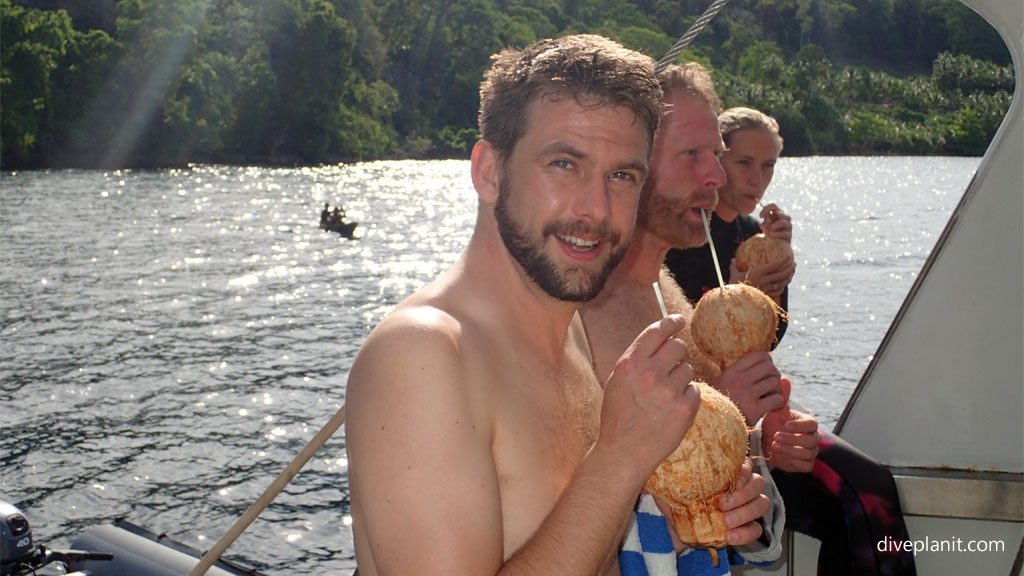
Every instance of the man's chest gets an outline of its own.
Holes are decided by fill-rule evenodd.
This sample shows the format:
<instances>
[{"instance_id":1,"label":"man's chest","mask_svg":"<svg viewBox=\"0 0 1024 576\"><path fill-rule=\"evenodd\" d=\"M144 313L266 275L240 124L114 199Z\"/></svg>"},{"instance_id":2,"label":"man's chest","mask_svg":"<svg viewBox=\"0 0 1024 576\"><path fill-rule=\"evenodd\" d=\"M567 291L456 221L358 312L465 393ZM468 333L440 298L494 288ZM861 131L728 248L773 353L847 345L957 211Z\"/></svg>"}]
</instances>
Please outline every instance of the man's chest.
<instances>
[{"instance_id":1,"label":"man's chest","mask_svg":"<svg viewBox=\"0 0 1024 576\"><path fill-rule=\"evenodd\" d=\"M600 422L600 413L603 391L588 361L581 356L570 355L557 367L518 364L506 373L507 379L495 405L498 425L496 430L495 447L518 468L573 471L596 440Z\"/></svg>"},{"instance_id":2,"label":"man's chest","mask_svg":"<svg viewBox=\"0 0 1024 576\"><path fill-rule=\"evenodd\" d=\"M496 424L492 448L501 497L506 535L506 550L517 549L551 511L597 438L599 428L602 391L590 365L580 358L558 370L520 364L507 366L493 404Z\"/></svg>"}]
</instances>

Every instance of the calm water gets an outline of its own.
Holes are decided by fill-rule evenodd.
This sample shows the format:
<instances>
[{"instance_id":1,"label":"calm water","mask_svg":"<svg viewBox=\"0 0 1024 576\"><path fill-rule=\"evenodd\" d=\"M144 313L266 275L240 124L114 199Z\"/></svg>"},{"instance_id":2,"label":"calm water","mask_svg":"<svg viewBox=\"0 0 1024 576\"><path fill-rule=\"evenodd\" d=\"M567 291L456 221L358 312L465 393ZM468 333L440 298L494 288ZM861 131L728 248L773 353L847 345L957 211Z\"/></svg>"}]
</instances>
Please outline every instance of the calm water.
<instances>
[{"instance_id":1,"label":"calm water","mask_svg":"<svg viewBox=\"0 0 1024 576\"><path fill-rule=\"evenodd\" d=\"M475 198L465 161L425 162L406 161L301 169L202 166L183 170L127 172L62 171L3 174L0 189L0 439L0 496L28 514L38 541L61 547L85 527L122 517L200 548L209 548L343 403L348 369L365 335L399 300L433 278L453 262L468 239L475 217ZM978 159L940 158L783 158L769 196L794 215L798 269L791 296L791 327L777 354L777 363L794 378L795 396L828 426L834 424L977 165ZM338 433L228 552L272 575L350 574L354 568L343 432ZM355 241L316 228L323 202L343 202L351 219L361 222Z\"/></svg>"}]
</instances>

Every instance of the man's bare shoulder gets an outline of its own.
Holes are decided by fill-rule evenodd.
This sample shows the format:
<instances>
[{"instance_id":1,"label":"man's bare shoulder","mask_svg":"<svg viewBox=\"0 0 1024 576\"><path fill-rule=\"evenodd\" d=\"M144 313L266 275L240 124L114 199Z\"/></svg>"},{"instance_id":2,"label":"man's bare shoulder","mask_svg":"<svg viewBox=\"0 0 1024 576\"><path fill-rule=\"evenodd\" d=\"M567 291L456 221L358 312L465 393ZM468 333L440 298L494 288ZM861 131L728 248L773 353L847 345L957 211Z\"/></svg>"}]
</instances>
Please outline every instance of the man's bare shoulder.
<instances>
[{"instance_id":1,"label":"man's bare shoulder","mask_svg":"<svg viewBox=\"0 0 1024 576\"><path fill-rule=\"evenodd\" d=\"M358 353L349 376L349 394L358 392L365 382L372 382L374 386L379 386L381 382L393 382L397 385L403 385L404 379L423 372L438 376L455 369L460 362L461 347L460 343L461 321L449 311L428 303L402 303L384 318L372 331Z\"/></svg>"},{"instance_id":2,"label":"man's bare shoulder","mask_svg":"<svg viewBox=\"0 0 1024 576\"><path fill-rule=\"evenodd\" d=\"M419 342L424 345L437 347L433 351L442 352L447 348L460 349L459 342L467 327L479 323L473 317L473 308L467 303L465 282L449 278L452 274L448 273L444 277L426 285L399 303L372 331L360 352L361 357L382 347L389 348L393 346Z\"/></svg>"},{"instance_id":3,"label":"man's bare shoulder","mask_svg":"<svg viewBox=\"0 0 1024 576\"><path fill-rule=\"evenodd\" d=\"M494 460L490 449L493 436L492 413L479 379L468 366L463 330L465 322L457 313L429 301L415 300L398 305L371 333L354 361L346 391L347 412L346 445L350 461L349 478L360 561L370 573L406 573L414 558L430 558L430 546L447 546L459 551L433 567L438 570L459 565L467 554L452 538L458 531L436 531L437 518L473 518L471 531L482 535L483 542L493 548L489 561L499 561L501 548L500 500ZM422 539L424 533L431 533L433 538Z\"/></svg>"},{"instance_id":4,"label":"man's bare shoulder","mask_svg":"<svg viewBox=\"0 0 1024 576\"><path fill-rule=\"evenodd\" d=\"M407 338L425 338L431 340L438 340L438 344L457 337L462 323L458 314L435 303L436 302L422 302L401 303L385 317L371 333L364 346L379 346L378 339L388 343Z\"/></svg>"},{"instance_id":5,"label":"man's bare shoulder","mask_svg":"<svg viewBox=\"0 0 1024 576\"><path fill-rule=\"evenodd\" d=\"M470 308L444 290L437 290L429 285L402 302L373 329L357 355L349 375L345 399L351 407L387 413L381 417L390 417L411 402L441 410L470 411L480 407L474 398L476 377L473 369L479 362L481 351L475 342L482 331L479 320L474 318Z\"/></svg>"}]
</instances>

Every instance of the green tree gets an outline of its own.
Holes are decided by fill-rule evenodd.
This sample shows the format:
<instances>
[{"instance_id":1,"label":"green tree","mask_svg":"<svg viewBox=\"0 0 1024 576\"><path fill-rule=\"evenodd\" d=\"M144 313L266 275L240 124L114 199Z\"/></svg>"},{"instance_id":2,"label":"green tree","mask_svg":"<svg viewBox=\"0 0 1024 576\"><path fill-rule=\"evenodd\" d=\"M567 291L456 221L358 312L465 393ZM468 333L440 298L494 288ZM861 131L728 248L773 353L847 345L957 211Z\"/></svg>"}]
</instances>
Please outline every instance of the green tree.
<instances>
[{"instance_id":1,"label":"green tree","mask_svg":"<svg viewBox=\"0 0 1024 576\"><path fill-rule=\"evenodd\" d=\"M671 49L675 41L660 31L647 28L632 26L619 30L619 41L625 46L651 56L656 60Z\"/></svg>"},{"instance_id":2,"label":"green tree","mask_svg":"<svg viewBox=\"0 0 1024 576\"><path fill-rule=\"evenodd\" d=\"M192 161L211 161L219 156L224 147L225 139L236 119L232 97L236 74L234 60L218 52L203 52L195 57L182 69L176 91L164 101L160 145L166 163L183 164Z\"/></svg>"},{"instance_id":3,"label":"green tree","mask_svg":"<svg viewBox=\"0 0 1024 576\"><path fill-rule=\"evenodd\" d=\"M574 32L603 33L658 59L707 7L707 0L93 0L0 0L0 147L4 166L114 166L176 164L198 161L312 163L391 156L465 156L474 139L479 84L490 54L505 46L522 46L539 38ZM711 68L725 104L758 107L780 118L788 154L839 153L926 153L979 154L1005 115L1015 82L1008 52L987 24L953 0L733 0L676 61L696 60Z\"/></svg>"},{"instance_id":4,"label":"green tree","mask_svg":"<svg viewBox=\"0 0 1024 576\"><path fill-rule=\"evenodd\" d=\"M52 77L75 37L68 14L63 11L44 11L12 5L9 0L0 0L0 88L3 92L3 98L0 102L0 131L2 135L2 155L4 165L27 163L31 161L40 143L40 127L52 124L54 94ZM52 144L44 141L44 148L51 148Z\"/></svg>"},{"instance_id":5,"label":"green tree","mask_svg":"<svg viewBox=\"0 0 1024 576\"><path fill-rule=\"evenodd\" d=\"M932 77L939 88L945 91L953 91L982 92L993 93L999 90L1011 91L1013 87L1013 76L1008 66L1001 66L993 62L980 60L965 54L954 54L947 52L942 52L934 61L932 69Z\"/></svg>"},{"instance_id":6,"label":"green tree","mask_svg":"<svg viewBox=\"0 0 1024 576\"><path fill-rule=\"evenodd\" d=\"M43 164L90 166L95 165L97 142L102 142L103 135L113 134L116 119L108 116L88 127L83 123L85 119L94 117L94 111L97 105L96 95L102 93L115 65L114 60L120 49L116 42L103 30L93 29L83 33L76 32L76 41L70 45L61 63L53 74L53 114L49 117L52 121L42 130L46 135L41 142L50 144L39 149Z\"/></svg>"},{"instance_id":7,"label":"green tree","mask_svg":"<svg viewBox=\"0 0 1024 576\"><path fill-rule=\"evenodd\" d=\"M753 82L769 83L781 77L785 62L778 47L773 43L762 41L757 41L746 48L738 62L738 73Z\"/></svg>"},{"instance_id":8,"label":"green tree","mask_svg":"<svg viewBox=\"0 0 1024 576\"><path fill-rule=\"evenodd\" d=\"M927 51L925 55L927 60L934 59L939 53L944 51L961 53L975 58L987 60L1000 64L1010 64L1009 54L998 34L994 34L989 24L972 12L971 9L956 0L933 0L923 8L922 23L923 48Z\"/></svg>"},{"instance_id":9,"label":"green tree","mask_svg":"<svg viewBox=\"0 0 1024 576\"><path fill-rule=\"evenodd\" d=\"M270 64L269 48L266 39L261 39L249 47L238 61L237 81L234 96L236 112L236 121L230 131L230 143L226 144L224 152L228 158L238 160L247 159L258 162L269 162L271 152L274 148L280 130L276 125L278 121L274 118L277 87L275 77Z\"/></svg>"},{"instance_id":10,"label":"green tree","mask_svg":"<svg viewBox=\"0 0 1024 576\"><path fill-rule=\"evenodd\" d=\"M90 116L83 120L80 131L102 138L106 144L97 163L104 166L116 167L140 164L172 164L178 162L173 140L181 133L165 122L166 114L176 118L174 109L164 109L169 97L179 89L183 69L196 52L199 32L203 20L205 4L190 0L120 0L118 4L117 35L121 49L114 54L115 62L111 76L92 98ZM101 128L110 128L112 133L101 132ZM109 123L110 118L116 118L116 124Z\"/></svg>"},{"instance_id":11,"label":"green tree","mask_svg":"<svg viewBox=\"0 0 1024 576\"><path fill-rule=\"evenodd\" d=\"M340 155L342 125L339 106L352 73L351 64L355 46L355 31L345 20L337 16L332 5L322 0L292 0L283 3L285 8L281 24L270 45L270 65L274 80L272 108L274 147L268 151L271 157L282 155L297 162L318 161L328 156Z\"/></svg>"}]
</instances>

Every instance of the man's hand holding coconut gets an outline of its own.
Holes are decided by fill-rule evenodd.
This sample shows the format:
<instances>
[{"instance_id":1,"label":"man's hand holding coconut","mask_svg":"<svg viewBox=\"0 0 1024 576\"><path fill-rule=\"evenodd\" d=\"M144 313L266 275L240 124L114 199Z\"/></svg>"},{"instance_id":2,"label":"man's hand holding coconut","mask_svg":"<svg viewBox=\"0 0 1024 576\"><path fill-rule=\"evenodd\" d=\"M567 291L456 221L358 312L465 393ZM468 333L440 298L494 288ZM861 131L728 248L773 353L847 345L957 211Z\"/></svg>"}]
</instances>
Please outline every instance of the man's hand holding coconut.
<instances>
[{"instance_id":1,"label":"man's hand holding coconut","mask_svg":"<svg viewBox=\"0 0 1024 576\"><path fill-rule=\"evenodd\" d=\"M713 381L714 385L734 402L743 414L748 427L752 429L764 415L783 407L784 400L780 386L781 375L768 351L759 350L750 352L742 356L731 365L726 367Z\"/></svg>"},{"instance_id":2,"label":"man's hand holding coconut","mask_svg":"<svg viewBox=\"0 0 1024 576\"><path fill-rule=\"evenodd\" d=\"M681 315L670 315L649 327L619 359L609 379L607 395L627 394L642 406L647 418L625 418L610 408L620 403L606 401L602 416L602 434L608 431L610 436L630 443L640 450L673 451L660 464L648 480L646 489L657 497L668 518L672 520L678 550L682 545L712 547L757 540L762 528L754 522L767 512L771 504L763 494L764 478L753 474L750 460L746 457L748 449L746 426L739 411L725 396L706 384L693 381L685 343L679 338L664 339L665 334L681 331L685 323ZM669 372L680 385L675 389L652 385L647 392L647 370ZM629 373L630 386L623 386L619 376ZM665 439L676 438L671 447L662 445ZM673 360L668 364L658 360L662 357ZM671 427L675 434L665 434L666 427Z\"/></svg>"},{"instance_id":3,"label":"man's hand holding coconut","mask_svg":"<svg viewBox=\"0 0 1024 576\"><path fill-rule=\"evenodd\" d=\"M661 462L647 482L645 489L656 497L660 506L674 529L675 538L684 545L708 548L716 566L718 562L717 549L738 542L749 542L750 535L730 534L730 525L736 526L736 512L731 512L728 524L725 516L730 502L754 502L748 506L754 520L766 512L771 502L763 495L764 481L761 476L753 476L751 463L747 456L749 449L747 424L739 408L726 396L711 386L702 382L694 382L690 385L700 393L700 405L692 424L675 450ZM654 284L664 313L664 305L656 283ZM759 530L759 526L755 524L751 528Z\"/></svg>"}]
</instances>

